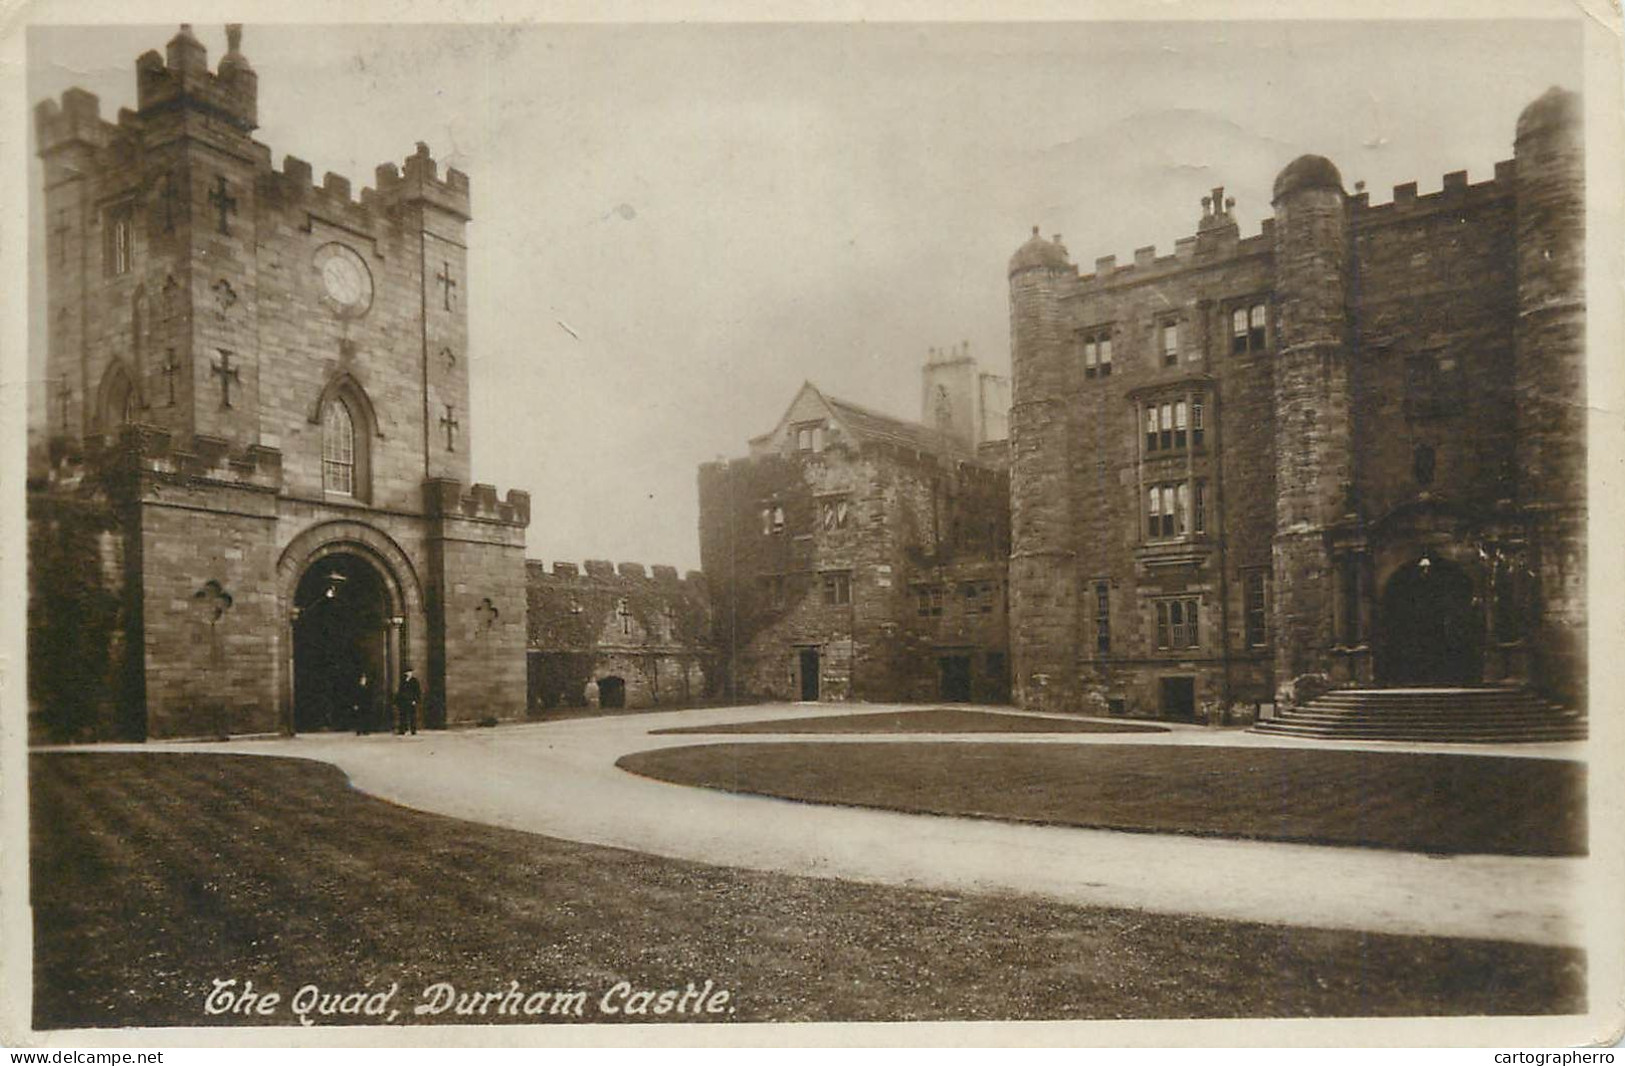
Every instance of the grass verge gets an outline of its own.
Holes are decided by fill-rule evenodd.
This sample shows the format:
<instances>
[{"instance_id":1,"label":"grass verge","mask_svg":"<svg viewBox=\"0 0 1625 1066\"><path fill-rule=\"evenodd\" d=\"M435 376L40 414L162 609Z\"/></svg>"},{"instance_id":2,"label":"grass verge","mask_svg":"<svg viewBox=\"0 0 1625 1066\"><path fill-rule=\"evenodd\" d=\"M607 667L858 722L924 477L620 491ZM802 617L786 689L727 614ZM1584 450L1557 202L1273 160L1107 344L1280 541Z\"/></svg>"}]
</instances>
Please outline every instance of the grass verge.
<instances>
[{"instance_id":1,"label":"grass verge","mask_svg":"<svg viewBox=\"0 0 1625 1066\"><path fill-rule=\"evenodd\" d=\"M651 735L700 734L816 734L937 733L1167 733L1167 727L1140 723L1109 722L1005 713L994 713L956 708L932 709L762 720L709 726L692 726L653 730Z\"/></svg>"},{"instance_id":2,"label":"grass verge","mask_svg":"<svg viewBox=\"0 0 1625 1066\"><path fill-rule=\"evenodd\" d=\"M617 762L628 771L669 782L814 802L1071 826L1395 849L1425 852L1555 856L1584 854L1585 770L1575 762L1504 757L1268 748L1225 748L1131 745L986 743L767 743L702 745L634 753Z\"/></svg>"},{"instance_id":3,"label":"grass verge","mask_svg":"<svg viewBox=\"0 0 1625 1066\"><path fill-rule=\"evenodd\" d=\"M354 792L332 766L299 760L229 755L52 753L31 755L31 891L35 925L34 1020L37 1028L299 1023L285 1007L264 1018L204 1013L212 979L232 979L289 997L309 983L327 992L379 992L398 982L402 1022L618 1021L596 1010L601 996L621 980L643 989L682 989L689 980L732 990L733 1021L1372 1016L1571 1013L1583 1008L1584 953L1563 948L1304 929L891 888L735 870L562 841L403 809ZM505 991L512 980L523 990L586 991L584 1015L410 1014L422 988L443 981L463 992Z\"/></svg>"}]
</instances>

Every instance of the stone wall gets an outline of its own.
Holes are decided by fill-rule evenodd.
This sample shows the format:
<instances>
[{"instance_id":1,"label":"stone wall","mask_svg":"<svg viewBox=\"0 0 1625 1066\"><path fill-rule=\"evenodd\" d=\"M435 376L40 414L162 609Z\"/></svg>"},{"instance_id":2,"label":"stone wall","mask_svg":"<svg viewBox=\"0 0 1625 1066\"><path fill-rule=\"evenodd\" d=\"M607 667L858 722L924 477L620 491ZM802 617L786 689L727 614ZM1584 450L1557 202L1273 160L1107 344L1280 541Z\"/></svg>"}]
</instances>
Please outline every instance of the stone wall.
<instances>
[{"instance_id":1,"label":"stone wall","mask_svg":"<svg viewBox=\"0 0 1625 1066\"><path fill-rule=\"evenodd\" d=\"M841 443L803 454L761 453L751 458L708 464L700 469L701 553L714 614L724 694L733 699L801 699L813 686L803 686L804 653L817 653L817 697L823 700L932 700L941 698L940 656L970 654L974 698L1001 701L1008 690L1004 559L1008 552L1008 482L1003 472L902 448ZM991 616L966 614L960 601L965 583L985 590ZM921 614L919 599L933 588L953 611ZM764 526L763 511L782 508L783 528ZM828 519L826 507L843 502L845 521Z\"/></svg>"},{"instance_id":2,"label":"stone wall","mask_svg":"<svg viewBox=\"0 0 1625 1066\"><path fill-rule=\"evenodd\" d=\"M615 677L624 685L622 705L628 708L695 705L712 695L713 661L710 608L703 579L694 571L680 579L674 567L656 565L648 572L642 564L589 560L582 569L573 563L555 562L550 572L542 561L532 560L526 563L528 681L528 707L533 715L555 707L586 705L588 684Z\"/></svg>"},{"instance_id":3,"label":"stone wall","mask_svg":"<svg viewBox=\"0 0 1625 1066\"><path fill-rule=\"evenodd\" d=\"M1440 192L1419 196L1414 183L1395 187L1393 202L1373 207L1364 191L1349 197L1329 160L1302 156L1279 175L1273 214L1256 237L1240 238L1222 188L1206 199L1197 232L1165 256L1143 247L1129 266L1105 256L1081 276L1058 241L1033 236L1010 263L1014 357L1012 620L1017 699L1025 705L1136 714L1165 713L1164 679L1190 678L1198 714L1312 696L1329 685L1368 684L1381 676L1383 586L1389 575L1432 554L1462 567L1474 585L1485 633L1482 679L1526 681L1573 705L1583 644L1583 331L1581 154L1575 98L1554 89L1520 118L1515 161L1497 164L1491 180L1471 184L1464 171L1444 175ZM1144 408L1180 398L1204 400L1205 442L1170 453L1144 446ZM1147 486L1203 482L1206 529L1170 538L1149 531ZM1198 640L1192 649L1157 649L1157 603L1178 598L1199 604ZM1229 312L1258 302L1267 309L1263 336L1234 344ZM1111 338L1111 373L1085 366L1084 344ZM1263 575L1266 626L1248 625L1249 593ZM1164 360L1164 328L1173 329L1178 358ZM1105 592L1109 640L1103 644L1097 604Z\"/></svg>"}]
</instances>

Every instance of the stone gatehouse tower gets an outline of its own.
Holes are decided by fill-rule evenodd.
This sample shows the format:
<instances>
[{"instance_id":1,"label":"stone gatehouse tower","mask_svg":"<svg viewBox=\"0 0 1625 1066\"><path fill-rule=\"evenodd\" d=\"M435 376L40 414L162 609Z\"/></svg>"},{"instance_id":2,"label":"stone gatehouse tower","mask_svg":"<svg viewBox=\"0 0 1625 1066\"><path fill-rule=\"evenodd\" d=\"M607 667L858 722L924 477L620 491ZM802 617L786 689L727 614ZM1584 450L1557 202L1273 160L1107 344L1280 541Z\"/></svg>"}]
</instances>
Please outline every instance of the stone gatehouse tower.
<instances>
[{"instance_id":1,"label":"stone gatehouse tower","mask_svg":"<svg viewBox=\"0 0 1625 1066\"><path fill-rule=\"evenodd\" d=\"M274 168L269 148L255 141L257 75L240 49L241 28L228 27L229 51L211 71L200 41L184 25L166 48L137 58L138 108L104 121L95 96L77 89L37 106L35 128L45 176L50 461L31 472L31 706L57 736L171 736L289 732L383 722L388 698L408 665L424 680L428 724L523 717L525 684L525 537L529 496L471 483L465 226L470 218L468 177L439 167L421 142L402 167L385 163L359 197L334 173L313 186L310 166L290 156Z\"/></svg>"},{"instance_id":2,"label":"stone gatehouse tower","mask_svg":"<svg viewBox=\"0 0 1625 1066\"><path fill-rule=\"evenodd\" d=\"M1330 160L1305 155L1280 172L1262 233L1243 238L1222 187L1205 197L1196 231L1165 257L1143 247L1128 265L1106 256L1082 275L1059 240L1034 235L1009 262L1013 344L1011 630L1015 698L1026 707L1181 716L1274 700L1299 701L1328 687L1522 683L1570 707L1583 707L1585 622L1583 167L1579 99L1555 88L1528 107L1516 124L1513 157L1476 185L1462 171L1444 175L1441 192L1418 196L1415 183L1398 186L1386 205L1347 190Z\"/></svg>"}]
</instances>

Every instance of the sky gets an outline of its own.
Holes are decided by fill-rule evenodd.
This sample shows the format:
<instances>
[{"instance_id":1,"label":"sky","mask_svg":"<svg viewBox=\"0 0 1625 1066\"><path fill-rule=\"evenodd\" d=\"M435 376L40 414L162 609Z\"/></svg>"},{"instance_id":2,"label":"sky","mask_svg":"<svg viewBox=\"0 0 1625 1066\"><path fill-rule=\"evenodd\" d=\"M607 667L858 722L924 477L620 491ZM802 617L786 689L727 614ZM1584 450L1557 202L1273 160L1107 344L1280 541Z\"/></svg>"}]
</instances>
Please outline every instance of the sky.
<instances>
[{"instance_id":1,"label":"sky","mask_svg":"<svg viewBox=\"0 0 1625 1066\"><path fill-rule=\"evenodd\" d=\"M259 74L259 131L277 163L288 153L367 186L378 163L404 160L418 141L470 176L474 219L468 230L472 457L476 479L533 493L528 555L549 561L594 558L698 568L696 469L703 461L745 454L748 438L771 429L804 379L841 398L917 419L920 368L930 348L966 343L988 371L1009 373L1007 259L1036 225L1062 238L1086 274L1100 255L1127 261L1145 244L1167 253L1196 227L1207 190L1223 184L1245 235L1258 232L1276 172L1305 151L1326 155L1380 204L1404 181L1435 192L1445 172L1465 169L1476 183L1510 156L1517 113L1552 84L1581 89L1580 37L1573 22L1157 22L1057 23L245 26L243 50ZM174 36L175 25L33 28L28 35L27 98L35 102L76 84L100 95L104 118L134 104L134 57ZM31 379L43 375L38 161L30 172ZM223 25L197 25L212 66L226 50Z\"/></svg>"}]
</instances>

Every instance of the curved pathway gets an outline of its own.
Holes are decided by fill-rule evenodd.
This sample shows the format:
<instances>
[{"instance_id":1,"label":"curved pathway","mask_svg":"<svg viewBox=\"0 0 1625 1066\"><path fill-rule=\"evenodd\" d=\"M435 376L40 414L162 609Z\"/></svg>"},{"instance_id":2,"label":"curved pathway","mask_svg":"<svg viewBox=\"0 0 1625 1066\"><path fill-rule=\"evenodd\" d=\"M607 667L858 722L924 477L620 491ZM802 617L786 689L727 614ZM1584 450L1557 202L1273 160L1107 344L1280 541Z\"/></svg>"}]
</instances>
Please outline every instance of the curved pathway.
<instances>
[{"instance_id":1,"label":"curved pathway","mask_svg":"<svg viewBox=\"0 0 1625 1066\"><path fill-rule=\"evenodd\" d=\"M122 747L316 758L340 766L356 788L401 805L525 831L677 858L761 870L940 890L1035 895L1068 904L1111 906L1295 925L1559 944L1584 943L1574 917L1588 859L1495 856L1435 856L1369 849L1203 838L1032 825L807 804L657 782L615 768L617 758L633 751L713 742L699 734L650 736L651 729L755 720L912 709L881 705L819 707L774 705L585 718L409 737L329 735L206 743L157 743ZM1317 743L1188 726L1164 734L934 735L737 734L713 738L717 742L850 741L1196 744L1301 747ZM1509 747L1371 744L1372 749L1577 758L1581 745Z\"/></svg>"}]
</instances>

